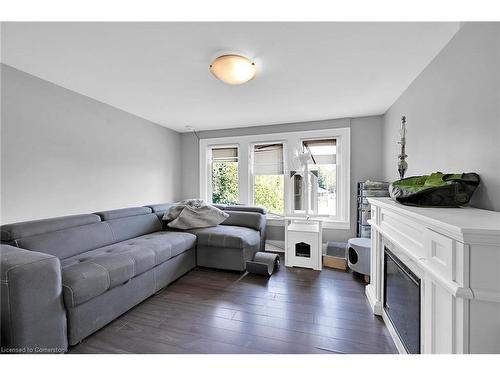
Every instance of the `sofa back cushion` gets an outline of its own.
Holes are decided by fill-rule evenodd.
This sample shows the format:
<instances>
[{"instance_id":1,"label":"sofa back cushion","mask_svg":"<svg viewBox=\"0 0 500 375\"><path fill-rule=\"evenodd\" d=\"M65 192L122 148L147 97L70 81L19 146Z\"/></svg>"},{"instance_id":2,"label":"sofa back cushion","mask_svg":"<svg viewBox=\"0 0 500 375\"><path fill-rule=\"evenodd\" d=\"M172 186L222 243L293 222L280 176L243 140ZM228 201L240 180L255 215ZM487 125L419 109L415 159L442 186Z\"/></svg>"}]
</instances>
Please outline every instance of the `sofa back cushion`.
<instances>
[{"instance_id":1,"label":"sofa back cushion","mask_svg":"<svg viewBox=\"0 0 500 375\"><path fill-rule=\"evenodd\" d=\"M229 214L229 217L220 225L225 225L246 227L260 231L265 224L265 216L259 213L255 212L234 211L224 210L225 213Z\"/></svg>"},{"instance_id":2,"label":"sofa back cushion","mask_svg":"<svg viewBox=\"0 0 500 375\"><path fill-rule=\"evenodd\" d=\"M124 217L105 221L110 227L115 239L115 242L120 242L132 238L155 232L162 230L162 225L160 220L155 213L149 213L149 214Z\"/></svg>"},{"instance_id":3,"label":"sofa back cushion","mask_svg":"<svg viewBox=\"0 0 500 375\"><path fill-rule=\"evenodd\" d=\"M98 222L96 223L68 228L21 238L15 239L14 242L18 247L34 251L42 252L53 255L61 259L67 258L93 249L111 244L115 242L110 226L104 222Z\"/></svg>"},{"instance_id":4,"label":"sofa back cushion","mask_svg":"<svg viewBox=\"0 0 500 375\"><path fill-rule=\"evenodd\" d=\"M265 230L266 220L265 213L266 215L266 210L261 207L241 205L232 205L214 204L212 205L222 210L230 215L221 225L241 226L251 228L262 232ZM162 221L162 217L171 206L176 203L165 203L163 204L153 204L145 206L146 207L151 208L152 212L156 214L162 223L163 230L167 227L165 221Z\"/></svg>"},{"instance_id":5,"label":"sofa back cushion","mask_svg":"<svg viewBox=\"0 0 500 375\"><path fill-rule=\"evenodd\" d=\"M21 248L53 255L61 259L67 258L94 248L107 245L113 242L113 236L108 224L103 223L98 215L90 214L82 214L16 223L1 226L2 242L7 242Z\"/></svg>"},{"instance_id":6,"label":"sofa back cushion","mask_svg":"<svg viewBox=\"0 0 500 375\"><path fill-rule=\"evenodd\" d=\"M88 251L139 236L158 231L162 229L161 221L150 207L135 207L131 208L99 212L94 214L77 215L5 225L1 227L2 242L11 244L24 249L41 252L53 255L61 259L65 259Z\"/></svg>"},{"instance_id":7,"label":"sofa back cushion","mask_svg":"<svg viewBox=\"0 0 500 375\"><path fill-rule=\"evenodd\" d=\"M214 206L222 210L227 211L236 211L253 212L265 215L267 212L265 208L257 206L251 206L235 204L235 205L218 204L214 204Z\"/></svg>"},{"instance_id":8,"label":"sofa back cushion","mask_svg":"<svg viewBox=\"0 0 500 375\"><path fill-rule=\"evenodd\" d=\"M175 204L176 203L166 203L162 204L153 204L145 206L146 207L151 208L154 213L156 213L160 212L165 213L169 208Z\"/></svg>"},{"instance_id":9,"label":"sofa back cushion","mask_svg":"<svg viewBox=\"0 0 500 375\"><path fill-rule=\"evenodd\" d=\"M111 210L96 212L95 215L97 215L104 221L108 221L110 220L123 218L127 217L144 215L153 212L151 208L147 207L129 207L131 208L126 208Z\"/></svg>"},{"instance_id":10,"label":"sofa back cushion","mask_svg":"<svg viewBox=\"0 0 500 375\"><path fill-rule=\"evenodd\" d=\"M161 221L150 207L134 207L128 208L98 212L95 214L99 215L104 222L108 223L114 236L115 242L125 241L125 240L158 231L162 229Z\"/></svg>"},{"instance_id":11,"label":"sofa back cushion","mask_svg":"<svg viewBox=\"0 0 500 375\"><path fill-rule=\"evenodd\" d=\"M22 222L3 225L0 228L2 242L11 242L17 239L60 230L100 222L101 220L98 215L90 214L83 214L79 215L75 215L52 218Z\"/></svg>"},{"instance_id":12,"label":"sofa back cushion","mask_svg":"<svg viewBox=\"0 0 500 375\"><path fill-rule=\"evenodd\" d=\"M153 204L145 206L151 208L152 210L156 215L160 221L162 225L162 229L166 229L167 227L167 222L163 220L163 217L169 208L175 204L176 203L165 203L163 204Z\"/></svg>"}]
</instances>

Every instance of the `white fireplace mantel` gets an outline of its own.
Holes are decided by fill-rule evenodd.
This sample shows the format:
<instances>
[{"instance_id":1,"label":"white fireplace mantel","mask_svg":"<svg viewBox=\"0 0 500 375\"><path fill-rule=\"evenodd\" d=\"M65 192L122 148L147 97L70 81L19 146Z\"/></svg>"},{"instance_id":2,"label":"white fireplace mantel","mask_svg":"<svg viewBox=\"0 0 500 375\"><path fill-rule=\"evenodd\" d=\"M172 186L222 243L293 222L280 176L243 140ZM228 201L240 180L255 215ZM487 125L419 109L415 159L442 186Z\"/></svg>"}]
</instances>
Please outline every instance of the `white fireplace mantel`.
<instances>
[{"instance_id":1,"label":"white fireplace mantel","mask_svg":"<svg viewBox=\"0 0 500 375\"><path fill-rule=\"evenodd\" d=\"M372 208L371 219L371 282L366 288L366 295L375 314L382 316L400 352L406 352L384 309L384 247L388 248L413 272L421 279L421 302L420 343L421 353L500 353L500 212L468 208L428 208L404 206L387 198L368 198Z\"/></svg>"}]
</instances>

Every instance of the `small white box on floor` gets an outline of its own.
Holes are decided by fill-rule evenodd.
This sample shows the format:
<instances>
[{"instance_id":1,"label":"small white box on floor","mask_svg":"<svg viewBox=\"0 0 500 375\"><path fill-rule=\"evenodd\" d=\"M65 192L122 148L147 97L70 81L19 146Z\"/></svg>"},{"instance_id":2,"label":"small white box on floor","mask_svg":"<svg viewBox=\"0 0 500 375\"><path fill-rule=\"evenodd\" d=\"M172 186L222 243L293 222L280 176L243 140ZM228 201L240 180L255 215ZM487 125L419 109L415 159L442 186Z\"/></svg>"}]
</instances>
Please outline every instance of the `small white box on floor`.
<instances>
[{"instance_id":1,"label":"small white box on floor","mask_svg":"<svg viewBox=\"0 0 500 375\"><path fill-rule=\"evenodd\" d=\"M285 266L290 267L299 267L310 268L316 270L322 270L322 220L291 217L285 219Z\"/></svg>"}]
</instances>

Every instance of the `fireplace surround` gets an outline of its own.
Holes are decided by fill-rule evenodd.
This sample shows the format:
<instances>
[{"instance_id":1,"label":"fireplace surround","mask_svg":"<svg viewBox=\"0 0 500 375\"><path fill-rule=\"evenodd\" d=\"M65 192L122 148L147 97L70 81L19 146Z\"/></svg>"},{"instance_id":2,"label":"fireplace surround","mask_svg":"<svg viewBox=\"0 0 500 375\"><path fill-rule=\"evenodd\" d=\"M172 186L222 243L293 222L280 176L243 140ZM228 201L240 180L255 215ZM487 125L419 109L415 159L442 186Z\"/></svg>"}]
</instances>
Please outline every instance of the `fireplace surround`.
<instances>
[{"instance_id":1,"label":"fireplace surround","mask_svg":"<svg viewBox=\"0 0 500 375\"><path fill-rule=\"evenodd\" d=\"M369 198L372 207L371 220L371 274L370 283L366 288L366 295L375 315L381 315L400 353L500 353L500 212L469 208L429 208L404 206L387 198ZM402 309L398 312L409 321L419 312L419 328L410 327L412 340L405 342L401 335L401 331L387 307L391 292L384 287L386 278L386 249L390 252L413 278L420 281L420 292L414 294L413 300L420 296L420 307L407 310ZM419 343L415 341L415 331L419 331Z\"/></svg>"}]
</instances>

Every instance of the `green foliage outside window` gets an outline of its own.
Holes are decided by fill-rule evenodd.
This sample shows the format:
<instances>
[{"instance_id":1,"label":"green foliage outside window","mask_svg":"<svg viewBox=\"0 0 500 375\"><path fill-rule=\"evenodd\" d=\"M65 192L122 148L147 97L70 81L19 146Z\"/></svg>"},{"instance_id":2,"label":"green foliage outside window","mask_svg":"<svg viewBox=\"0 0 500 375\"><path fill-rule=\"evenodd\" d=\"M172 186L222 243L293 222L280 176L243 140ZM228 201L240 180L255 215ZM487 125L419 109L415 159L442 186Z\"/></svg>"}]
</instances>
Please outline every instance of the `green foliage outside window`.
<instances>
[{"instance_id":1,"label":"green foliage outside window","mask_svg":"<svg viewBox=\"0 0 500 375\"><path fill-rule=\"evenodd\" d=\"M212 203L229 204L233 204L238 203L238 162L213 162L212 167Z\"/></svg>"},{"instance_id":2,"label":"green foliage outside window","mask_svg":"<svg viewBox=\"0 0 500 375\"><path fill-rule=\"evenodd\" d=\"M238 167L236 162L214 162L212 165L212 203L233 204L238 203ZM282 215L284 214L284 175L257 175L255 178L255 188L254 192L255 204L264 207L270 212Z\"/></svg>"},{"instance_id":3,"label":"green foliage outside window","mask_svg":"<svg viewBox=\"0 0 500 375\"><path fill-rule=\"evenodd\" d=\"M254 200L256 205L262 206L272 213L282 215L284 214L284 175L256 175L254 183Z\"/></svg>"},{"instance_id":4,"label":"green foliage outside window","mask_svg":"<svg viewBox=\"0 0 500 375\"><path fill-rule=\"evenodd\" d=\"M324 190L318 192L317 213L320 215L336 215L336 200L335 196L336 192L336 169L334 164L330 164L328 165L316 165L318 173L318 187Z\"/></svg>"},{"instance_id":5,"label":"green foliage outside window","mask_svg":"<svg viewBox=\"0 0 500 375\"><path fill-rule=\"evenodd\" d=\"M318 175L318 186L330 192L336 192L336 174L335 165L317 165Z\"/></svg>"}]
</instances>

